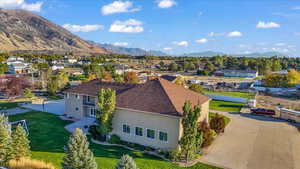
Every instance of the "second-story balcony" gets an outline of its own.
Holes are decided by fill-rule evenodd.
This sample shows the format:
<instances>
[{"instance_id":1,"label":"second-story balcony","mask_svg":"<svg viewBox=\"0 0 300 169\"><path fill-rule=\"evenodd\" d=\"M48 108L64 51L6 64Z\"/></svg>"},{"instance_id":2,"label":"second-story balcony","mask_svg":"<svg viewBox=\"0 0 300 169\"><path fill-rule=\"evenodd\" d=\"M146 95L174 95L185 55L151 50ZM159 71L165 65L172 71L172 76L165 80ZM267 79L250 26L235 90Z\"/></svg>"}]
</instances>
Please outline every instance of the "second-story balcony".
<instances>
[{"instance_id":1,"label":"second-story balcony","mask_svg":"<svg viewBox=\"0 0 300 169\"><path fill-rule=\"evenodd\" d=\"M89 96L83 96L83 105L94 106L95 106L95 97Z\"/></svg>"}]
</instances>

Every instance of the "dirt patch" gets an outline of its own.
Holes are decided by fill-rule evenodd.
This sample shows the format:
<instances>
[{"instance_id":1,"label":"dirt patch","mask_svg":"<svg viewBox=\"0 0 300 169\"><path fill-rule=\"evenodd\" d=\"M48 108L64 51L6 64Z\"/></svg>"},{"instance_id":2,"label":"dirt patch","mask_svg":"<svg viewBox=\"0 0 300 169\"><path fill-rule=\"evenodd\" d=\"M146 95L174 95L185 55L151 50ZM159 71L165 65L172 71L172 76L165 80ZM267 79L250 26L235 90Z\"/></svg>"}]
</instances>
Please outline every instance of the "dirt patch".
<instances>
[{"instance_id":1,"label":"dirt patch","mask_svg":"<svg viewBox=\"0 0 300 169\"><path fill-rule=\"evenodd\" d=\"M269 96L265 96L259 95L256 97L257 103L257 107L267 108L270 109L274 109L279 106L282 106L289 109L298 110L299 112L300 108L300 100L293 100L282 98L275 97Z\"/></svg>"}]
</instances>

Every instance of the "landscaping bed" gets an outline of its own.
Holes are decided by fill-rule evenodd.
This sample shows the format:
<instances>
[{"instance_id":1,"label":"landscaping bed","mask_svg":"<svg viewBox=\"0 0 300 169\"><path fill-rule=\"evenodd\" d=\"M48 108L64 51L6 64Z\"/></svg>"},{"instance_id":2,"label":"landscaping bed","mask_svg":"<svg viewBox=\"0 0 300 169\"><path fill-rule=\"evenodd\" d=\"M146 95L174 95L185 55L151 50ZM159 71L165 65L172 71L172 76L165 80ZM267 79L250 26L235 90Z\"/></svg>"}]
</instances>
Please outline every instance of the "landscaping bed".
<instances>
[{"instance_id":1,"label":"landscaping bed","mask_svg":"<svg viewBox=\"0 0 300 169\"><path fill-rule=\"evenodd\" d=\"M14 115L9 117L9 121L14 121L21 120L25 119L27 121L29 130L29 138L31 142L32 157L36 159L40 159L44 161L53 163L57 168L61 168L60 164L63 156L64 152L63 148L67 142L70 134L64 127L72 122L68 121L62 121L59 117L55 115L42 112L32 111L24 114ZM123 154L128 154L134 158L137 164L140 169L177 169L181 168L190 169L218 169L218 167L210 166L205 164L199 163L191 167L181 167L173 163L165 161L160 158L154 156L139 152L130 150L123 148L115 146L107 146L95 144L90 141L90 148L94 153L96 160L98 164L98 168L103 169L113 169L118 160L120 159Z\"/></svg>"}]
</instances>

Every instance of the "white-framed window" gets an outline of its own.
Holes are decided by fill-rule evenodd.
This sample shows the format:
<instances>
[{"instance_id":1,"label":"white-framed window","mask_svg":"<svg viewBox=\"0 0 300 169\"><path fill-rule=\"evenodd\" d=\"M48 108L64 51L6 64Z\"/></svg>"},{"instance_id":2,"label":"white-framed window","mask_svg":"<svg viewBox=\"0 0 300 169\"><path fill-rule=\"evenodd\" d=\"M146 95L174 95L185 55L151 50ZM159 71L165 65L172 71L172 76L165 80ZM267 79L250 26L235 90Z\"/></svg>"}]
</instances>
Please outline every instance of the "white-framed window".
<instances>
[{"instance_id":1,"label":"white-framed window","mask_svg":"<svg viewBox=\"0 0 300 169\"><path fill-rule=\"evenodd\" d=\"M148 138L155 139L155 130L151 129L147 129L146 132L147 139Z\"/></svg>"},{"instance_id":2,"label":"white-framed window","mask_svg":"<svg viewBox=\"0 0 300 169\"><path fill-rule=\"evenodd\" d=\"M90 117L96 117L96 114L97 112L95 108L90 108Z\"/></svg>"},{"instance_id":3,"label":"white-framed window","mask_svg":"<svg viewBox=\"0 0 300 169\"><path fill-rule=\"evenodd\" d=\"M162 141L167 142L168 140L168 134L166 132L160 131L159 132L159 140Z\"/></svg>"},{"instance_id":4,"label":"white-framed window","mask_svg":"<svg viewBox=\"0 0 300 169\"><path fill-rule=\"evenodd\" d=\"M87 96L87 102L89 103L91 101L90 96Z\"/></svg>"},{"instance_id":5,"label":"white-framed window","mask_svg":"<svg viewBox=\"0 0 300 169\"><path fill-rule=\"evenodd\" d=\"M139 136L143 136L143 128L139 127L135 127L135 135Z\"/></svg>"},{"instance_id":6,"label":"white-framed window","mask_svg":"<svg viewBox=\"0 0 300 169\"><path fill-rule=\"evenodd\" d=\"M130 126L126 124L123 124L122 129L123 133L131 134L130 133Z\"/></svg>"},{"instance_id":7,"label":"white-framed window","mask_svg":"<svg viewBox=\"0 0 300 169\"><path fill-rule=\"evenodd\" d=\"M75 94L75 98L78 99L80 99L80 96L77 94Z\"/></svg>"},{"instance_id":8,"label":"white-framed window","mask_svg":"<svg viewBox=\"0 0 300 169\"><path fill-rule=\"evenodd\" d=\"M69 97L69 93L66 93L65 95L68 100L70 96Z\"/></svg>"}]
</instances>

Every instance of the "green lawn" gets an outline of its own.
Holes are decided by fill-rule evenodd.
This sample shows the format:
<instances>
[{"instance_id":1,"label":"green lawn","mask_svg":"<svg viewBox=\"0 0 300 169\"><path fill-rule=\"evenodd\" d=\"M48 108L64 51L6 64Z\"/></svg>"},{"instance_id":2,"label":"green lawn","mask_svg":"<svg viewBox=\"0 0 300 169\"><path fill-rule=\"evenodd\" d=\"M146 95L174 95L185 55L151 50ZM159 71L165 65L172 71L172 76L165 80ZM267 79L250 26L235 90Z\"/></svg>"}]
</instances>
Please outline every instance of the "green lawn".
<instances>
[{"instance_id":1,"label":"green lawn","mask_svg":"<svg viewBox=\"0 0 300 169\"><path fill-rule=\"evenodd\" d=\"M14 108L18 106L18 103L16 102L9 102L11 103L8 102L6 103L0 103L0 110L3 109L9 109Z\"/></svg>"},{"instance_id":2,"label":"green lawn","mask_svg":"<svg viewBox=\"0 0 300 169\"><path fill-rule=\"evenodd\" d=\"M230 122L231 121L230 118L227 117L227 116L221 115L224 116L225 120L225 124L228 125ZM218 113L214 113L210 112L209 115L209 120L210 120Z\"/></svg>"},{"instance_id":3,"label":"green lawn","mask_svg":"<svg viewBox=\"0 0 300 169\"><path fill-rule=\"evenodd\" d=\"M224 96L240 97L249 99L253 99L255 95L254 93L242 92L228 92L214 91L204 90L204 93L207 94L223 95Z\"/></svg>"},{"instance_id":4,"label":"green lawn","mask_svg":"<svg viewBox=\"0 0 300 169\"><path fill-rule=\"evenodd\" d=\"M9 117L10 121L14 121L19 120L26 119L28 123L29 131L30 132L29 137L31 144L32 154L33 158L40 159L52 163L60 169L61 160L64 154L62 149L67 142L70 134L63 127L69 123L68 121L64 121L60 119L56 116L51 114L39 112L28 112L25 114L16 115ZM106 146L91 144L90 146L93 151L96 158L98 164L98 168L103 169L113 169L115 164L120 158L124 154L128 154L132 156L135 160L137 164L140 169L180 169L178 168L187 169L219 169L216 167L210 166L203 164L199 163L191 167L180 167L172 163L164 161L156 157L134 151L130 151L126 149L112 146Z\"/></svg>"},{"instance_id":5,"label":"green lawn","mask_svg":"<svg viewBox=\"0 0 300 169\"><path fill-rule=\"evenodd\" d=\"M210 103L210 108L211 110L215 110L227 112L240 112L241 108L246 104L242 103L238 103L230 102L215 100L211 100Z\"/></svg>"}]
</instances>

